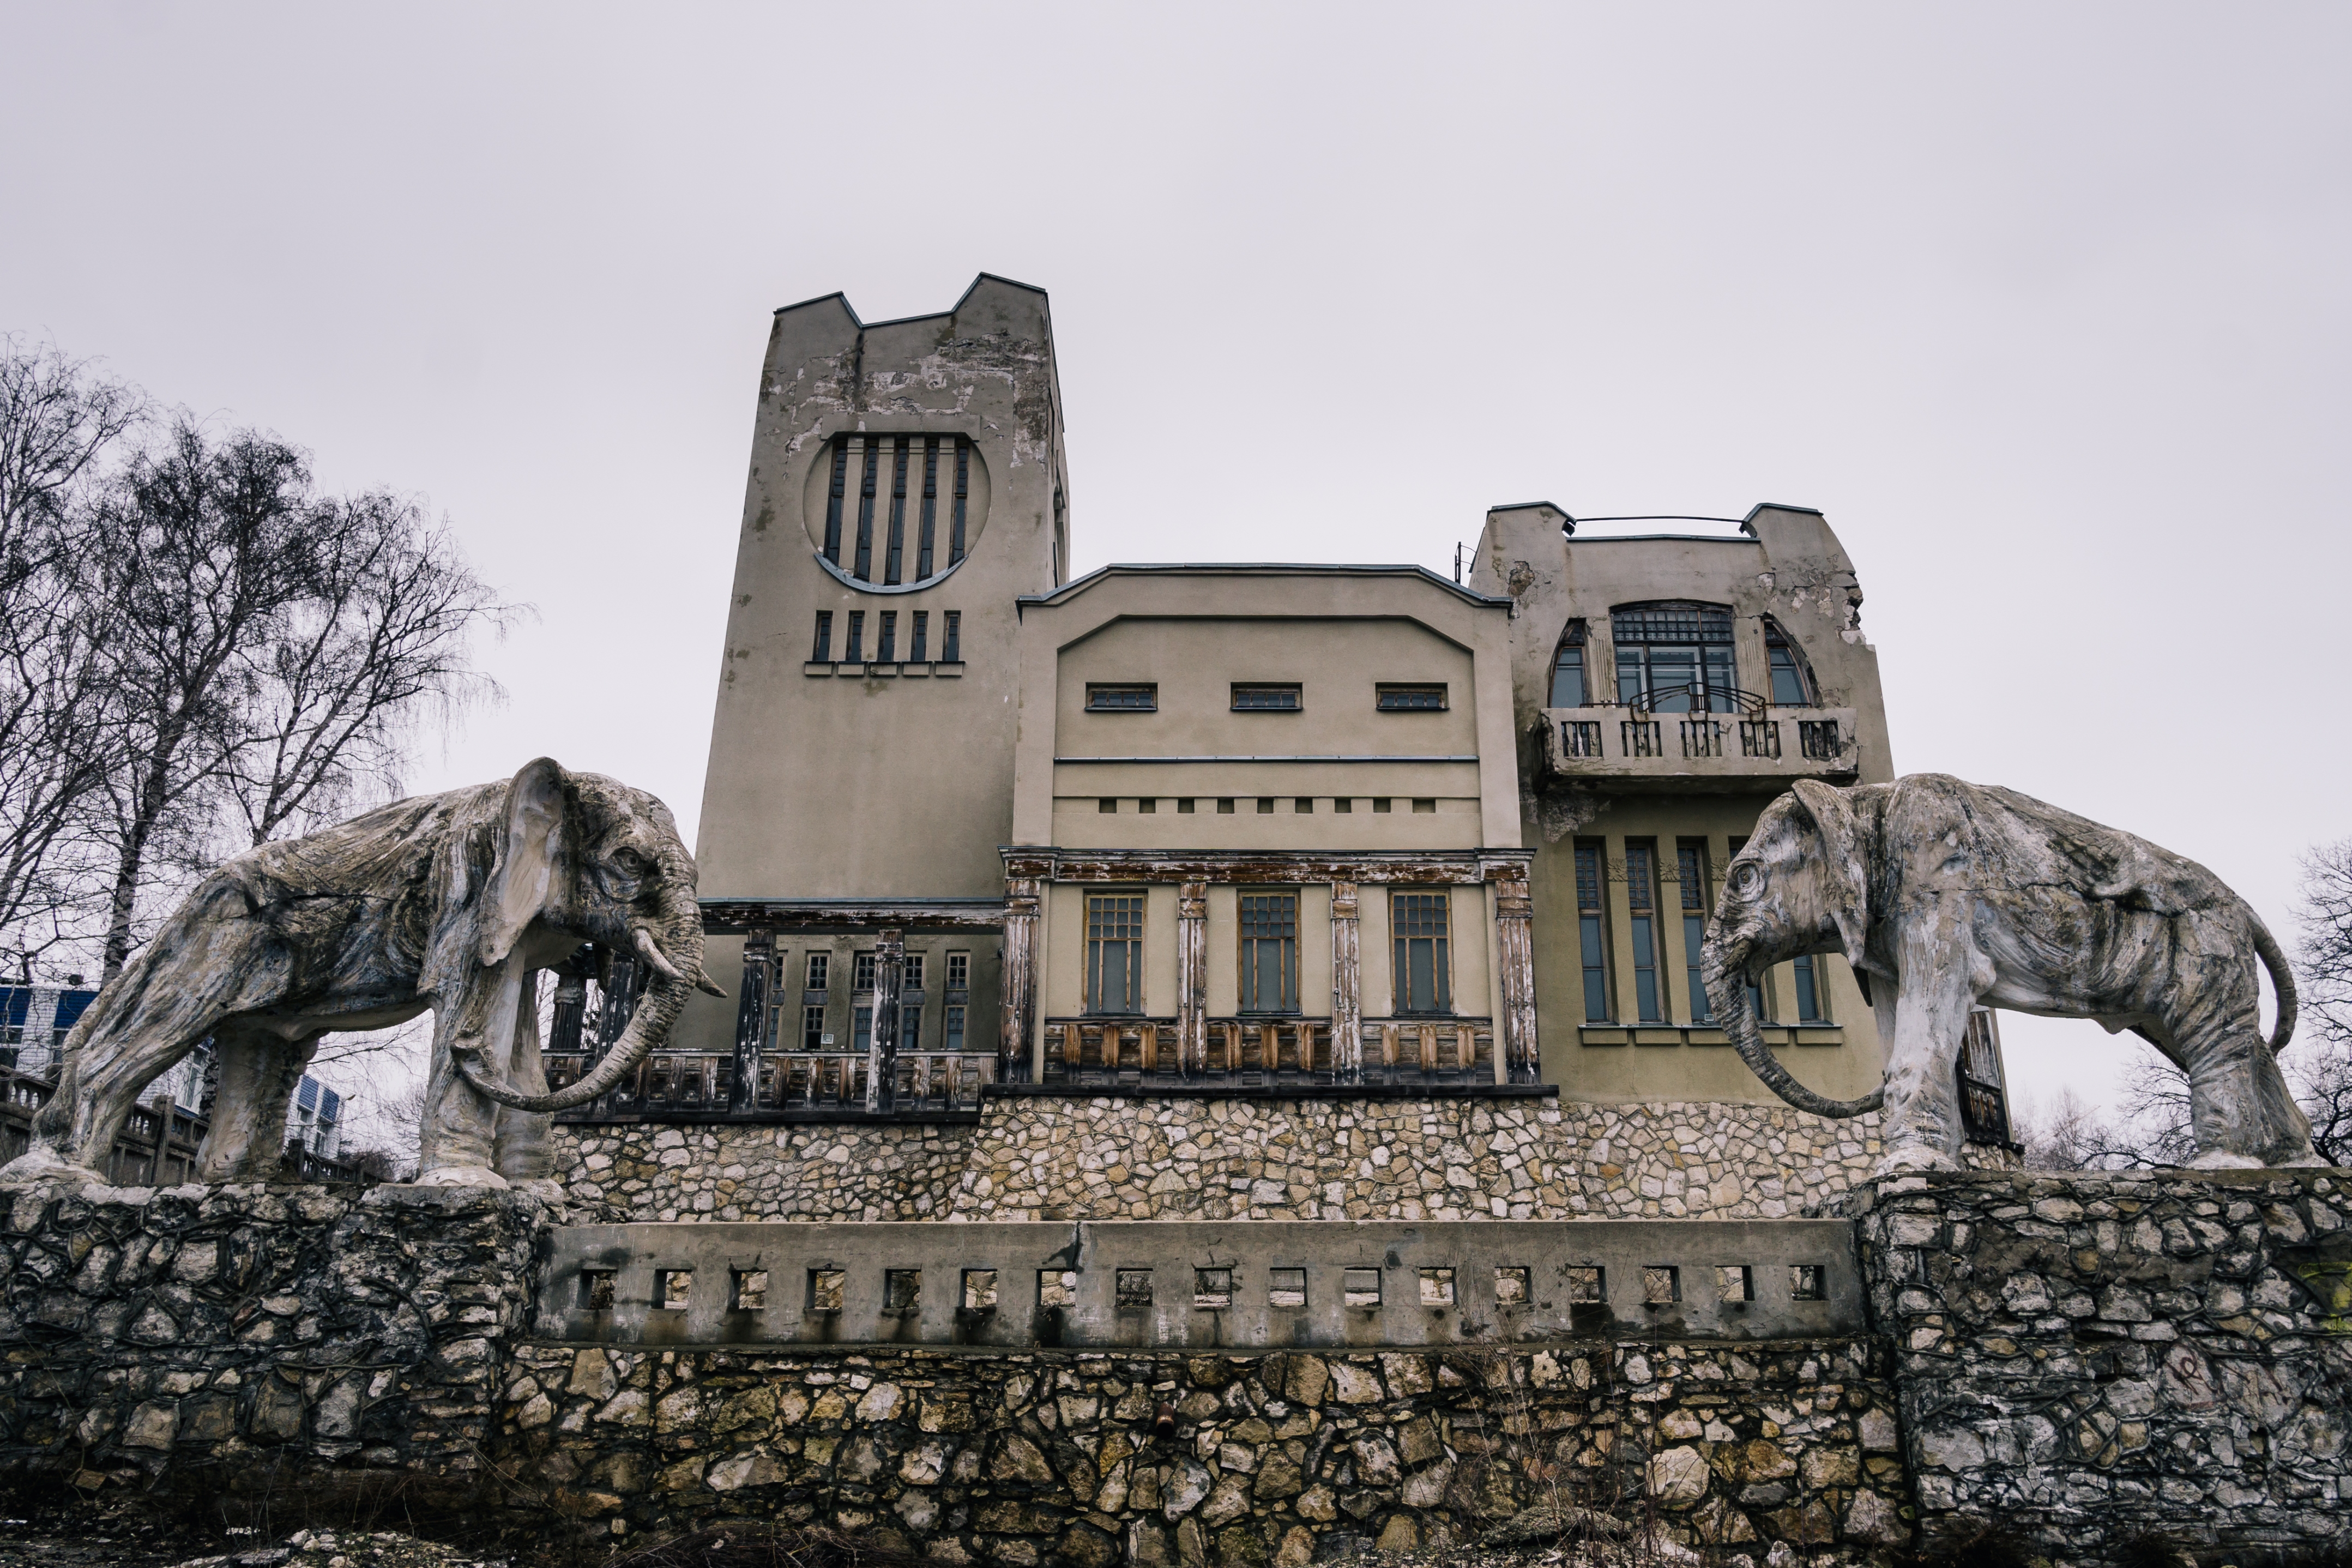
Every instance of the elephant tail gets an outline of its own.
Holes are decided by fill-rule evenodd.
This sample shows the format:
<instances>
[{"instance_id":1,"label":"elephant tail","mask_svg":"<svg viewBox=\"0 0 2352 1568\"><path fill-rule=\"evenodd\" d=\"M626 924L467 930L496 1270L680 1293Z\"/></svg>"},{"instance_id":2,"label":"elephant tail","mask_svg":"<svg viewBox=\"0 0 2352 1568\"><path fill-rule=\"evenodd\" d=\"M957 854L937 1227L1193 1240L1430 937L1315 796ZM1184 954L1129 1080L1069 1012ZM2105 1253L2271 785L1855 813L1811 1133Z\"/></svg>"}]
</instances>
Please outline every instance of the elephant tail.
<instances>
[{"instance_id":1,"label":"elephant tail","mask_svg":"<svg viewBox=\"0 0 2352 1568\"><path fill-rule=\"evenodd\" d=\"M2262 920L2249 909L2248 912L2254 946L2273 984L2277 1000L2277 1017L2269 1045L2274 1057L2283 1052L2290 1041L2299 1015L2297 993L2290 963Z\"/></svg>"}]
</instances>

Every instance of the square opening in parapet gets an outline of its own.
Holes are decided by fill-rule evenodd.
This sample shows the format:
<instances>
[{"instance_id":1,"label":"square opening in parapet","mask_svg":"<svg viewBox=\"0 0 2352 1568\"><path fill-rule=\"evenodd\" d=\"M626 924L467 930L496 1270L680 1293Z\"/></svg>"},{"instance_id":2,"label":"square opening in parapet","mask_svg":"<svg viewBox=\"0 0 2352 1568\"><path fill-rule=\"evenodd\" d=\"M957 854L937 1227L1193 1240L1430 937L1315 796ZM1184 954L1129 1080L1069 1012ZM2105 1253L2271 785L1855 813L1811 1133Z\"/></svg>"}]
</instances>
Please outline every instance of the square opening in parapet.
<instances>
[{"instance_id":1,"label":"square opening in parapet","mask_svg":"<svg viewBox=\"0 0 2352 1568\"><path fill-rule=\"evenodd\" d=\"M1270 1308L1304 1309L1307 1304L1307 1270L1303 1268L1275 1268L1270 1270L1268 1301Z\"/></svg>"},{"instance_id":2,"label":"square opening in parapet","mask_svg":"<svg viewBox=\"0 0 2352 1568\"><path fill-rule=\"evenodd\" d=\"M910 1313L918 1310L920 1286L920 1271L917 1269L891 1269L885 1272L884 1308L885 1312Z\"/></svg>"},{"instance_id":3,"label":"square opening in parapet","mask_svg":"<svg viewBox=\"0 0 2352 1568\"><path fill-rule=\"evenodd\" d=\"M1681 1300L1678 1268L1674 1266L1644 1266L1643 1269L1643 1300L1645 1305L1654 1307L1674 1304Z\"/></svg>"},{"instance_id":4,"label":"square opening in parapet","mask_svg":"<svg viewBox=\"0 0 2352 1568\"><path fill-rule=\"evenodd\" d=\"M845 1270L835 1268L817 1268L809 1270L807 1310L812 1313L838 1312L843 1310L845 1289Z\"/></svg>"},{"instance_id":5,"label":"square opening in parapet","mask_svg":"<svg viewBox=\"0 0 2352 1568\"><path fill-rule=\"evenodd\" d=\"M1601 1304L1605 1301L1605 1272L1601 1266L1571 1266L1566 1271L1569 1300L1571 1304L1583 1305Z\"/></svg>"},{"instance_id":6,"label":"square opening in parapet","mask_svg":"<svg viewBox=\"0 0 2352 1568\"><path fill-rule=\"evenodd\" d=\"M1152 1304L1153 1297L1151 1270L1148 1268L1119 1268L1115 1273L1115 1300L1119 1310L1148 1310Z\"/></svg>"},{"instance_id":7,"label":"square opening in parapet","mask_svg":"<svg viewBox=\"0 0 2352 1568\"><path fill-rule=\"evenodd\" d=\"M611 1310L615 1303L617 1273L614 1269L589 1269L583 1271L581 1278L581 1307L593 1311Z\"/></svg>"},{"instance_id":8,"label":"square opening in parapet","mask_svg":"<svg viewBox=\"0 0 2352 1568\"><path fill-rule=\"evenodd\" d=\"M1195 1269L1196 1279L1193 1304L1195 1310L1224 1310L1231 1307L1233 1293L1233 1270L1227 1268L1210 1268Z\"/></svg>"},{"instance_id":9,"label":"square opening in parapet","mask_svg":"<svg viewBox=\"0 0 2352 1568\"><path fill-rule=\"evenodd\" d=\"M656 1269L653 1304L656 1310L683 1310L688 1306L694 1272L687 1269Z\"/></svg>"},{"instance_id":10,"label":"square opening in parapet","mask_svg":"<svg viewBox=\"0 0 2352 1568\"><path fill-rule=\"evenodd\" d=\"M962 1271L961 1307L968 1311L994 1311L997 1306L997 1271L993 1269L966 1269Z\"/></svg>"},{"instance_id":11,"label":"square opening in parapet","mask_svg":"<svg viewBox=\"0 0 2352 1568\"><path fill-rule=\"evenodd\" d=\"M731 1309L740 1311L761 1311L766 1309L770 1277L765 1269L731 1269Z\"/></svg>"},{"instance_id":12,"label":"square opening in parapet","mask_svg":"<svg viewBox=\"0 0 2352 1568\"><path fill-rule=\"evenodd\" d=\"M1421 1268L1419 1271L1420 1301L1423 1307L1451 1307L1455 1302L1454 1271L1452 1268Z\"/></svg>"},{"instance_id":13,"label":"square opening in parapet","mask_svg":"<svg viewBox=\"0 0 2352 1568\"><path fill-rule=\"evenodd\" d=\"M1744 1265L1718 1266L1717 1270L1719 1299L1727 1304L1750 1301L1754 1300L1754 1285L1751 1267Z\"/></svg>"},{"instance_id":14,"label":"square opening in parapet","mask_svg":"<svg viewBox=\"0 0 2352 1568\"><path fill-rule=\"evenodd\" d=\"M1342 1283L1343 1307L1353 1309L1375 1310L1381 1305L1381 1276L1379 1268L1361 1268L1343 1269Z\"/></svg>"},{"instance_id":15,"label":"square opening in parapet","mask_svg":"<svg viewBox=\"0 0 2352 1568\"><path fill-rule=\"evenodd\" d=\"M1803 1301L1827 1300L1827 1267L1820 1265L1793 1265L1790 1267L1790 1294L1792 1300Z\"/></svg>"},{"instance_id":16,"label":"square opening in parapet","mask_svg":"<svg viewBox=\"0 0 2352 1568\"><path fill-rule=\"evenodd\" d=\"M1055 1307L1068 1309L1075 1306L1077 1274L1075 1270L1041 1270L1036 1275L1038 1305L1042 1308Z\"/></svg>"},{"instance_id":17,"label":"square opening in parapet","mask_svg":"<svg viewBox=\"0 0 2352 1568\"><path fill-rule=\"evenodd\" d=\"M1515 1266L1497 1266L1495 1274L1495 1289L1496 1305L1504 1307L1524 1307L1529 1302L1531 1290L1529 1268Z\"/></svg>"}]
</instances>

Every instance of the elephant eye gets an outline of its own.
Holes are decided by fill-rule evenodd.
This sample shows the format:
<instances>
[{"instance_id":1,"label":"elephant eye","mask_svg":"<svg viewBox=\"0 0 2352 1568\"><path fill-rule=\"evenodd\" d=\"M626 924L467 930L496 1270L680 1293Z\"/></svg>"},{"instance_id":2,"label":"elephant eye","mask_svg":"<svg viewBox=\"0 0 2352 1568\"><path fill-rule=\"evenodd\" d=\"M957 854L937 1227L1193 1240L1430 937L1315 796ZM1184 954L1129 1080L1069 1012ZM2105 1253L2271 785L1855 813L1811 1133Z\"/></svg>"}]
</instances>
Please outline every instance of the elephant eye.
<instances>
[{"instance_id":1,"label":"elephant eye","mask_svg":"<svg viewBox=\"0 0 2352 1568\"><path fill-rule=\"evenodd\" d=\"M1734 867L1729 877L1729 889L1736 894L1742 897L1751 897L1760 887L1764 879L1761 868L1753 862L1744 862Z\"/></svg>"},{"instance_id":2,"label":"elephant eye","mask_svg":"<svg viewBox=\"0 0 2352 1568\"><path fill-rule=\"evenodd\" d=\"M614 861L620 870L625 874L634 879L644 877L650 868L649 863L642 854L632 848L624 847L615 853Z\"/></svg>"}]
</instances>

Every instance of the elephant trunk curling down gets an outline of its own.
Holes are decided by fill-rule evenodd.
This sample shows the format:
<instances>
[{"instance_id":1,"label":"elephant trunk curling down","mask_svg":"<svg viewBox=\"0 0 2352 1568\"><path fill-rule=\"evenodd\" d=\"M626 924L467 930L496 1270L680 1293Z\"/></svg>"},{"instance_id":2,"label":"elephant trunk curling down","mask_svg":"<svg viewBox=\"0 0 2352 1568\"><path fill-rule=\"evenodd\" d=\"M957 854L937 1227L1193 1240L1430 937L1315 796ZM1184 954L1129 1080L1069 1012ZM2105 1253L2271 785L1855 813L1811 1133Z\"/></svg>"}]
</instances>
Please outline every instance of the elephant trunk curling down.
<instances>
[{"instance_id":1,"label":"elephant trunk curling down","mask_svg":"<svg viewBox=\"0 0 2352 1568\"><path fill-rule=\"evenodd\" d=\"M1879 1110L1884 1100L1884 1087L1853 1100L1836 1100L1819 1095L1796 1079L1762 1043L1745 973L1710 942L1701 951L1701 975L1711 1010L1742 1059L1765 1085L1795 1108L1825 1117L1844 1118Z\"/></svg>"},{"instance_id":2,"label":"elephant trunk curling down","mask_svg":"<svg viewBox=\"0 0 2352 1568\"><path fill-rule=\"evenodd\" d=\"M703 975L704 939L698 910L689 892L694 884L690 868L664 866L665 889L656 912L665 928L654 943L675 973L665 975L656 964L653 981L638 1002L621 1037L592 1071L563 1089L540 1095L527 1095L495 1080L482 1061L478 1040L465 1040L452 1055L456 1069L476 1091L502 1105L533 1113L554 1113L591 1102L615 1088L656 1045L666 1039L689 993L698 987L717 991ZM639 925L635 931L642 945L647 928Z\"/></svg>"}]
</instances>

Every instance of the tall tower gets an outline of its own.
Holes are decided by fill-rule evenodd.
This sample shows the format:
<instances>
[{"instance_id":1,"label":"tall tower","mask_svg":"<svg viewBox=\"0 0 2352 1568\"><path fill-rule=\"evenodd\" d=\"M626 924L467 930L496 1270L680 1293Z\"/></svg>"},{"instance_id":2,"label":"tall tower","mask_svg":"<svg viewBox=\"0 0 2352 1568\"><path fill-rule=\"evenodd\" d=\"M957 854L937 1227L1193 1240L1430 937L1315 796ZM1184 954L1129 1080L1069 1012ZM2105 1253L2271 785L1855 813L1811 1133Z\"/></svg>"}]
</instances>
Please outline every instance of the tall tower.
<instances>
[{"instance_id":1,"label":"tall tower","mask_svg":"<svg viewBox=\"0 0 2352 1568\"><path fill-rule=\"evenodd\" d=\"M999 845L1011 841L1018 676L1017 596L1052 591L1067 574L1068 546L1061 406L1046 296L1042 290L982 273L949 312L866 325L838 292L778 310L764 362L697 853L705 900L789 901L813 940L812 907L844 906L845 963L863 925L849 910L1003 900ZM702 998L687 1013L675 1039L682 1048L726 1049L736 1029L736 1004ZM708 967L723 986L737 989L742 939L721 912ZM992 990L992 938L967 961L974 992ZM806 975L778 956L777 989L789 1000ZM992 998L972 995L970 1019L993 1021Z\"/></svg>"}]
</instances>

